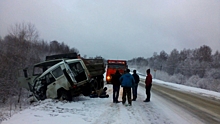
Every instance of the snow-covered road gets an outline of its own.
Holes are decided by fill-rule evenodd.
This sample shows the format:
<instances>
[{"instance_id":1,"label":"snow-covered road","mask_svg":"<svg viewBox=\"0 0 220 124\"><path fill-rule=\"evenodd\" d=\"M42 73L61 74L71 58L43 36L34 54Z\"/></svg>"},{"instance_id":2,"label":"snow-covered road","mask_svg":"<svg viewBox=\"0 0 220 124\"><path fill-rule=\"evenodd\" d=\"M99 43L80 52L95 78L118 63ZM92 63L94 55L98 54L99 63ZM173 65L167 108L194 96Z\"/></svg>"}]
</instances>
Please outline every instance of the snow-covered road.
<instances>
[{"instance_id":1,"label":"snow-covered road","mask_svg":"<svg viewBox=\"0 0 220 124\"><path fill-rule=\"evenodd\" d=\"M138 96L137 100L132 102L132 106L125 106L120 103L116 104L117 103L112 103L112 85L105 85L108 89L107 91L110 96L109 98L91 98L83 96L76 97L74 102L63 102L49 99L35 103L29 107L29 108L19 112L11 117L11 118L7 120L2 122L2 124L50 124L48 123L54 124L58 124L63 123L68 124L72 123L83 124L126 124L124 123L131 124L193 124L201 124L203 123L192 116L184 110L157 95L152 92L152 97L151 102L147 103L143 102L145 98L145 88L138 86ZM121 100L122 92L121 88L119 100Z\"/></svg>"}]
</instances>

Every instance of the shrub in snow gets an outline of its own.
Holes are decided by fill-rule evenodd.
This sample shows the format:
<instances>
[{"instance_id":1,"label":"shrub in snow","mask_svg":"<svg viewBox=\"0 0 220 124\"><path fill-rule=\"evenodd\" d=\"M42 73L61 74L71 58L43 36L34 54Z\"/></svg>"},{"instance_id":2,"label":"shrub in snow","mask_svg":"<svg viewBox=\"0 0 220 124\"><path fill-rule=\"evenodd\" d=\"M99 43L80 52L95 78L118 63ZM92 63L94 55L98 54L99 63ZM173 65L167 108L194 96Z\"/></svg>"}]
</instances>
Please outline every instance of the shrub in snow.
<instances>
[{"instance_id":1,"label":"shrub in snow","mask_svg":"<svg viewBox=\"0 0 220 124\"><path fill-rule=\"evenodd\" d=\"M216 92L220 92L220 83L219 83L216 90L218 91Z\"/></svg>"},{"instance_id":2,"label":"shrub in snow","mask_svg":"<svg viewBox=\"0 0 220 124\"><path fill-rule=\"evenodd\" d=\"M204 89L208 89L208 82L210 82L206 79L203 78L197 82L197 87L200 88Z\"/></svg>"},{"instance_id":3,"label":"shrub in snow","mask_svg":"<svg viewBox=\"0 0 220 124\"><path fill-rule=\"evenodd\" d=\"M218 91L218 87L220 83L220 80L219 79L207 78L208 79L207 86L208 91L209 90Z\"/></svg>"},{"instance_id":4,"label":"shrub in snow","mask_svg":"<svg viewBox=\"0 0 220 124\"><path fill-rule=\"evenodd\" d=\"M180 80L176 77L178 76L173 75L171 77L170 75L169 82L171 82L179 84L180 82Z\"/></svg>"},{"instance_id":5,"label":"shrub in snow","mask_svg":"<svg viewBox=\"0 0 220 124\"><path fill-rule=\"evenodd\" d=\"M185 82L185 80L184 75L180 74L180 73L173 75L176 76L177 80L178 78L177 83L180 84L184 84Z\"/></svg>"},{"instance_id":6,"label":"shrub in snow","mask_svg":"<svg viewBox=\"0 0 220 124\"><path fill-rule=\"evenodd\" d=\"M210 70L206 72L205 76L211 78L216 79L220 79L220 70L218 69L210 69Z\"/></svg>"},{"instance_id":7,"label":"shrub in snow","mask_svg":"<svg viewBox=\"0 0 220 124\"><path fill-rule=\"evenodd\" d=\"M202 79L197 75L194 75L190 77L185 83L185 85L195 87L197 86L197 82Z\"/></svg>"},{"instance_id":8,"label":"shrub in snow","mask_svg":"<svg viewBox=\"0 0 220 124\"><path fill-rule=\"evenodd\" d=\"M165 81L169 81L169 77L171 76L167 75L169 74L163 71L156 71L156 79L162 80Z\"/></svg>"}]
</instances>

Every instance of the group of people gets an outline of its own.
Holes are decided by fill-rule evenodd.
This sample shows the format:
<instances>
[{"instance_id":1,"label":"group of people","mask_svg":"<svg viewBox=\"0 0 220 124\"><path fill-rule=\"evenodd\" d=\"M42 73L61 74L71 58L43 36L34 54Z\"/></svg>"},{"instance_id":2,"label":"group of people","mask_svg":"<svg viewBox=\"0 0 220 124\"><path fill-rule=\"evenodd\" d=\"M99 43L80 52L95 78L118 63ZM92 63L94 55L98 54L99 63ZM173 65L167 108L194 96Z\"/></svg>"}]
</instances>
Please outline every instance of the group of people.
<instances>
[{"instance_id":1,"label":"group of people","mask_svg":"<svg viewBox=\"0 0 220 124\"><path fill-rule=\"evenodd\" d=\"M112 80L111 81L113 85L113 102L115 103L119 103L118 98L119 96L120 86L123 87L122 104L125 104L126 100L126 96L127 97L128 103L131 107L132 103L132 101L136 101L137 97L137 92L138 84L140 80L139 76L136 72L136 70L133 70L133 74L131 76L130 72L130 68L129 70L128 68L122 76L118 70L116 70L116 73L112 76ZM145 86L147 98L143 101L145 102L149 102L150 100L150 96L151 96L150 92L152 84L152 75L150 73L150 68L149 70L148 68L146 72L147 74L145 81ZM133 99L131 99L131 90L132 88Z\"/></svg>"}]
</instances>

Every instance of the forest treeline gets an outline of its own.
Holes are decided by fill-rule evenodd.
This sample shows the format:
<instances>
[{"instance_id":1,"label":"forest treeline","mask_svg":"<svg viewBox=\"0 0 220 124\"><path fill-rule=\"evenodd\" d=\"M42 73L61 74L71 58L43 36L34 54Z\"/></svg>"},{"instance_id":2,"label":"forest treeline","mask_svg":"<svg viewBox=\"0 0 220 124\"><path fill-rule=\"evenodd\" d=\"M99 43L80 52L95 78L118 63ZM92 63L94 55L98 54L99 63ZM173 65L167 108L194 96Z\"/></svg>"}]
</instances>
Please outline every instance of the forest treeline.
<instances>
[{"instance_id":1,"label":"forest treeline","mask_svg":"<svg viewBox=\"0 0 220 124\"><path fill-rule=\"evenodd\" d=\"M155 53L152 57L148 58L140 57L129 60L128 62L130 66L135 66L141 73L146 74L146 69L149 68L151 69L151 72L154 77L154 78L175 83L201 88L215 91L220 92L220 53L217 51L212 54L212 49L208 46L204 45L200 47L195 49L184 49L180 51L176 50L178 49L173 49L169 54L162 50L159 54Z\"/></svg>"}]
</instances>

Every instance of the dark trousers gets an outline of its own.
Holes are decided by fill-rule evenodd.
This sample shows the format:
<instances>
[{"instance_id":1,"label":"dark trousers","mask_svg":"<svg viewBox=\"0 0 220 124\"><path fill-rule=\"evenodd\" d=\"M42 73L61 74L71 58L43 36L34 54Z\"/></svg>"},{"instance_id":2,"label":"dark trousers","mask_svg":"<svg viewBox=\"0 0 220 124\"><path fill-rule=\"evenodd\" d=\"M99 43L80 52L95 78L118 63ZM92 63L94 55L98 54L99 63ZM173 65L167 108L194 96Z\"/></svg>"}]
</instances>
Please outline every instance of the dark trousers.
<instances>
[{"instance_id":1,"label":"dark trousers","mask_svg":"<svg viewBox=\"0 0 220 124\"><path fill-rule=\"evenodd\" d=\"M113 85L113 102L118 102L119 93L120 87L121 86L117 86Z\"/></svg>"},{"instance_id":2,"label":"dark trousers","mask_svg":"<svg viewBox=\"0 0 220 124\"><path fill-rule=\"evenodd\" d=\"M132 88L133 99L136 100L137 96L137 91L138 85L134 86Z\"/></svg>"},{"instance_id":3,"label":"dark trousers","mask_svg":"<svg viewBox=\"0 0 220 124\"><path fill-rule=\"evenodd\" d=\"M131 87L123 87L123 92L122 101L123 105L126 101L126 97L127 95L128 103L131 104L132 104L131 95Z\"/></svg>"},{"instance_id":4,"label":"dark trousers","mask_svg":"<svg viewBox=\"0 0 220 124\"><path fill-rule=\"evenodd\" d=\"M146 100L148 100L149 101L151 97L151 93L150 93L152 85L151 83L149 86L145 86L146 90L146 94L147 96Z\"/></svg>"}]
</instances>

